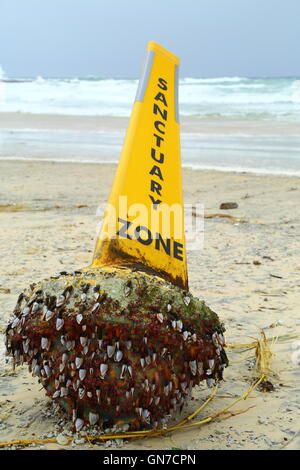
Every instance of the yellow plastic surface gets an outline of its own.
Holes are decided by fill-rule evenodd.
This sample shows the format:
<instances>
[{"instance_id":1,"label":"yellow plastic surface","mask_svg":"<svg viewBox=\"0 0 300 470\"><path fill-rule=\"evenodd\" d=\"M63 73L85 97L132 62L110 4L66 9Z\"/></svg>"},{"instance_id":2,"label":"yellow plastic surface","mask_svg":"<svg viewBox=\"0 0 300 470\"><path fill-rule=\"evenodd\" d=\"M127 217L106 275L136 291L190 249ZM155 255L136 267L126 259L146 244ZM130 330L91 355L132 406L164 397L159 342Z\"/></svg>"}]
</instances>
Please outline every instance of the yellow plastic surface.
<instances>
[{"instance_id":1,"label":"yellow plastic surface","mask_svg":"<svg viewBox=\"0 0 300 470\"><path fill-rule=\"evenodd\" d=\"M100 234L96 244L92 266L115 265L138 265L155 272L184 289L188 289L184 227L179 126L176 107L177 89L178 85L176 78L178 72L179 58L155 42L149 42L146 65L140 84L137 99L134 104L119 164L108 203L114 210L106 212ZM173 216L173 208L177 216Z\"/></svg>"}]
</instances>

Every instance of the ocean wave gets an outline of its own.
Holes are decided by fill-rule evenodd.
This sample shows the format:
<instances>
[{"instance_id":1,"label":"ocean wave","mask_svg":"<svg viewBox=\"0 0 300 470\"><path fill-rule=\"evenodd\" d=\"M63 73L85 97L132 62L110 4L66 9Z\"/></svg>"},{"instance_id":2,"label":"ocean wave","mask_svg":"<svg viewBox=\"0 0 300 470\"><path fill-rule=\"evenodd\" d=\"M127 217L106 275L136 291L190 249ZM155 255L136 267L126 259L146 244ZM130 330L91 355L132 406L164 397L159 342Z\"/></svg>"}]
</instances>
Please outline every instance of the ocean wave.
<instances>
[{"instance_id":1,"label":"ocean wave","mask_svg":"<svg viewBox=\"0 0 300 470\"><path fill-rule=\"evenodd\" d=\"M0 80L4 79L5 77L5 73L3 68L0 64Z\"/></svg>"},{"instance_id":2,"label":"ocean wave","mask_svg":"<svg viewBox=\"0 0 300 470\"><path fill-rule=\"evenodd\" d=\"M0 112L11 112L77 115L129 116L135 96L138 83L138 79L120 79L92 77L46 78L40 76L31 79L25 78L9 78L5 76L4 71L0 68L1 91L0 98ZM300 120L300 78L268 78L226 77L202 78L186 77L180 80L179 95L180 114L188 116L199 116L203 117L216 116L244 118L254 116L258 119L263 119L267 116L276 119L280 118Z\"/></svg>"},{"instance_id":3,"label":"ocean wave","mask_svg":"<svg viewBox=\"0 0 300 470\"><path fill-rule=\"evenodd\" d=\"M200 84L203 83L211 84L210 83L214 84L219 83L239 83L237 82L252 80L245 77L239 77L235 76L237 77L225 77L205 78L186 77L181 80L182 83Z\"/></svg>"}]
</instances>

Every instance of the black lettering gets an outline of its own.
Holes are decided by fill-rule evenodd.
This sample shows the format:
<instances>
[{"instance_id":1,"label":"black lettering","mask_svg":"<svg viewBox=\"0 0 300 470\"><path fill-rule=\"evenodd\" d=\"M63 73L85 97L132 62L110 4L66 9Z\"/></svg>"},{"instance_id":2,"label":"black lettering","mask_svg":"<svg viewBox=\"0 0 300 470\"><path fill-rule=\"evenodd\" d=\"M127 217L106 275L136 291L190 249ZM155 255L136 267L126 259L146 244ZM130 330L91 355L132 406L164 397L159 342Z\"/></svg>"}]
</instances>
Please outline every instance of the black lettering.
<instances>
[{"instance_id":1,"label":"black lettering","mask_svg":"<svg viewBox=\"0 0 300 470\"><path fill-rule=\"evenodd\" d=\"M165 109L162 111L159 106L155 103L154 104L153 109L153 113L157 115L157 114L161 114L160 115L166 122L167 118L167 110Z\"/></svg>"},{"instance_id":2,"label":"black lettering","mask_svg":"<svg viewBox=\"0 0 300 470\"><path fill-rule=\"evenodd\" d=\"M159 233L156 234L155 245L155 249L160 250L160 245L162 245L163 249L164 250L166 254L170 255L171 249L171 244L170 246L171 241L168 237L166 240L166 244Z\"/></svg>"},{"instance_id":3,"label":"black lettering","mask_svg":"<svg viewBox=\"0 0 300 470\"><path fill-rule=\"evenodd\" d=\"M160 167L159 167L156 165L154 165L150 172L149 173L149 174L158 176L163 182L163 177L161 172Z\"/></svg>"},{"instance_id":4,"label":"black lettering","mask_svg":"<svg viewBox=\"0 0 300 470\"><path fill-rule=\"evenodd\" d=\"M161 101L166 107L168 106L167 103L165 96L162 92L159 92L155 97L154 99L157 101Z\"/></svg>"},{"instance_id":5,"label":"black lettering","mask_svg":"<svg viewBox=\"0 0 300 470\"><path fill-rule=\"evenodd\" d=\"M183 261L183 245L181 243L174 241L173 247L174 253L174 258L179 259L177 260Z\"/></svg>"},{"instance_id":6,"label":"black lettering","mask_svg":"<svg viewBox=\"0 0 300 470\"><path fill-rule=\"evenodd\" d=\"M157 200L151 195L149 195L150 198L153 204L155 211L157 208L157 207L162 201L158 199Z\"/></svg>"},{"instance_id":7,"label":"black lettering","mask_svg":"<svg viewBox=\"0 0 300 470\"><path fill-rule=\"evenodd\" d=\"M156 180L151 180L151 190L152 192L156 192L160 197L161 195L161 193L160 192L162 188L161 184L155 181Z\"/></svg>"},{"instance_id":8,"label":"black lettering","mask_svg":"<svg viewBox=\"0 0 300 470\"><path fill-rule=\"evenodd\" d=\"M156 149L152 148L151 149L151 154L152 160L153 158L156 162L160 163L164 163L164 154L162 153L160 153L159 160L156 156Z\"/></svg>"},{"instance_id":9,"label":"black lettering","mask_svg":"<svg viewBox=\"0 0 300 470\"><path fill-rule=\"evenodd\" d=\"M167 81L162 78L159 78L158 80L159 84L158 82L158 87L163 90L167 90L168 89L167 86Z\"/></svg>"},{"instance_id":10,"label":"black lettering","mask_svg":"<svg viewBox=\"0 0 300 470\"><path fill-rule=\"evenodd\" d=\"M124 238L131 239L133 238L127 233L125 233L129 228L132 224L132 222L119 218L118 217L118 221L124 224L121 228L117 233L116 235Z\"/></svg>"},{"instance_id":11,"label":"black lettering","mask_svg":"<svg viewBox=\"0 0 300 470\"><path fill-rule=\"evenodd\" d=\"M153 112L155 115L160 116L163 121L167 121L168 111L164 109L154 102L153 107ZM152 147L151 150L151 158L156 162L161 164L164 163L165 155L161 152L156 152L156 149ZM158 177L161 181L165 181L164 180L160 166L154 165L149 172L150 175ZM161 198L162 185L154 180L151 180L150 190L154 193L157 193ZM158 133L164 135L166 126L164 122L158 120L153 123L155 128ZM168 106L165 94L159 91L154 98L155 101L160 101L166 107ZM164 91L168 89L166 80L160 77L158 80L157 86ZM154 133L156 147L161 147L161 143L165 140L161 135ZM170 251L169 241L167 241L165 245L164 241L159 241L159 240L155 243L158 250L160 243L163 245L165 252ZM158 206L162 201L149 194L154 209L157 209Z\"/></svg>"},{"instance_id":12,"label":"black lettering","mask_svg":"<svg viewBox=\"0 0 300 470\"><path fill-rule=\"evenodd\" d=\"M159 148L161 143L163 140L164 142L164 138L159 136L160 135L154 134L153 134L156 138L156 144Z\"/></svg>"},{"instance_id":13,"label":"black lettering","mask_svg":"<svg viewBox=\"0 0 300 470\"><path fill-rule=\"evenodd\" d=\"M147 227L143 226L137 226L135 230L135 238L141 243L145 245L147 245L151 244L152 240L152 234L150 230ZM144 239L140 237L140 232L143 231L147 232L148 238L146 239Z\"/></svg>"},{"instance_id":14,"label":"black lettering","mask_svg":"<svg viewBox=\"0 0 300 470\"><path fill-rule=\"evenodd\" d=\"M155 127L157 131L161 133L161 134L165 134L165 132L164 131L160 129L160 125L161 126L165 127L165 124L163 122L159 121L155 121L154 124Z\"/></svg>"}]
</instances>

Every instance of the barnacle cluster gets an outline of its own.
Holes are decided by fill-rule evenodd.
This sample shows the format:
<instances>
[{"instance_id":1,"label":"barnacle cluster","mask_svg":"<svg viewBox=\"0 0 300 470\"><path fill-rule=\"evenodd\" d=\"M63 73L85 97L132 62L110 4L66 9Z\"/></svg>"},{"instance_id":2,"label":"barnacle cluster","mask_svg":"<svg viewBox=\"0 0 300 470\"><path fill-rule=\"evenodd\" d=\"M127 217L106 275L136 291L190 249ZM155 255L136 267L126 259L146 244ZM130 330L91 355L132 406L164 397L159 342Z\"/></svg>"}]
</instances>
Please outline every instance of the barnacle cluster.
<instances>
[{"instance_id":1,"label":"barnacle cluster","mask_svg":"<svg viewBox=\"0 0 300 470\"><path fill-rule=\"evenodd\" d=\"M216 379L220 380L227 360L224 348L223 328L216 314L197 298L159 277L150 275L144 272L118 268L111 270L90 268L82 271L63 272L37 284L33 284L20 295L6 331L6 347L15 364L27 363L32 374L36 376L46 390L46 394L70 415L77 431L88 423L106 426L114 424L128 423L132 430L163 425L165 417L182 408L185 402L190 399L193 387L206 379L208 387L212 387Z\"/></svg>"}]
</instances>

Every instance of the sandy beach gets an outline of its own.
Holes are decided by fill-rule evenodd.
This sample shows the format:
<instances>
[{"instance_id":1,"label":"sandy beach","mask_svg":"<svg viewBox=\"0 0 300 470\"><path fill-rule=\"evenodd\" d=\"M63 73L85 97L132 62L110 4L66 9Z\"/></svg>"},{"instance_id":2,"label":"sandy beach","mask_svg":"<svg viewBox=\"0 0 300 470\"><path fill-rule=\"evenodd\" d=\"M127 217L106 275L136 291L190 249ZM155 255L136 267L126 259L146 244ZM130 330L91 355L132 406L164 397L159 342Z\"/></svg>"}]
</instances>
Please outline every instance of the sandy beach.
<instances>
[{"instance_id":1,"label":"sandy beach","mask_svg":"<svg viewBox=\"0 0 300 470\"><path fill-rule=\"evenodd\" d=\"M206 218L204 249L188 252L188 263L190 290L217 312L226 325L226 339L228 343L248 343L259 337L262 327L268 337L280 337L273 347L272 373L270 379L274 387L274 392L264 393L256 390L247 401L240 402L233 408L234 412L248 411L234 416L226 415L209 424L160 437L118 443L120 449L262 449L300 448L300 387L300 367L292 359L294 342L300 339L300 242L299 238L300 222L300 179L295 177L192 170L185 169L183 173L185 203L203 203L206 215L225 213L242 220L216 217ZM115 165L18 161L0 161L1 186L0 191L1 248L0 293L0 330L2 334L22 287L64 269L74 269L90 263L94 246L98 219L96 215L97 207L106 201L115 171ZM65 428L61 416L52 414L48 399L35 378L31 377L25 366L13 370L5 355L2 339L0 345L0 443L22 439L53 438ZM225 370L225 377L217 396L197 418L202 419L220 410L246 391L255 376L253 364L254 351L243 352L228 348L230 367ZM204 385L195 389L194 398L177 418L177 422L197 409L211 392ZM72 449L89 448L101 449L117 445L112 442L94 445L81 442L78 436L66 448ZM220 211L220 203L234 200L238 205L238 209ZM63 448L58 443L34 444L34 448L50 449Z\"/></svg>"}]
</instances>

